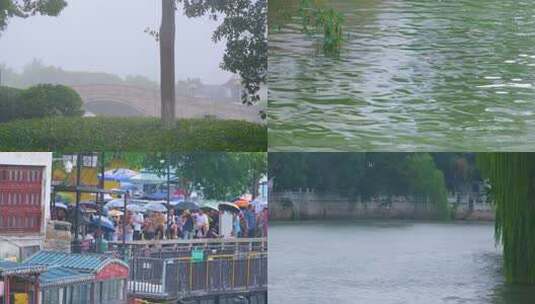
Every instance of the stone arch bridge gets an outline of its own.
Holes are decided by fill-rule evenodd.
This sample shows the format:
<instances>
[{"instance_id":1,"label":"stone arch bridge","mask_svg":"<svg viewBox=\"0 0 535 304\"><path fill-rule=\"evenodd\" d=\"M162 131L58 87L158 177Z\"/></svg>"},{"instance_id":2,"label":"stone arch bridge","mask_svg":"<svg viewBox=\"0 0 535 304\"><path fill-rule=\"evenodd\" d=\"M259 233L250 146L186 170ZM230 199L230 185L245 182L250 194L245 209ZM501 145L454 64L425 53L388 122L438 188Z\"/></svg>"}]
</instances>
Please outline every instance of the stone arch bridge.
<instances>
[{"instance_id":1,"label":"stone arch bridge","mask_svg":"<svg viewBox=\"0 0 535 304\"><path fill-rule=\"evenodd\" d=\"M73 85L71 86L81 97L84 103L85 110L100 116L155 116L159 115L160 107L160 94L158 90L148 88L140 86L123 85L95 84L93 85Z\"/></svg>"},{"instance_id":2,"label":"stone arch bridge","mask_svg":"<svg viewBox=\"0 0 535 304\"><path fill-rule=\"evenodd\" d=\"M128 85L102 84L88 84L84 85L70 85L81 97L84 103L84 109L89 112L97 116L160 116L160 94L159 89L154 89L141 86ZM224 119L236 119L258 122L262 121L259 115L260 108L256 106L248 106L242 105L239 101L233 102L227 102L215 101L201 98L181 96L177 95L176 100L176 117L183 118L204 117L209 116Z\"/></svg>"}]
</instances>

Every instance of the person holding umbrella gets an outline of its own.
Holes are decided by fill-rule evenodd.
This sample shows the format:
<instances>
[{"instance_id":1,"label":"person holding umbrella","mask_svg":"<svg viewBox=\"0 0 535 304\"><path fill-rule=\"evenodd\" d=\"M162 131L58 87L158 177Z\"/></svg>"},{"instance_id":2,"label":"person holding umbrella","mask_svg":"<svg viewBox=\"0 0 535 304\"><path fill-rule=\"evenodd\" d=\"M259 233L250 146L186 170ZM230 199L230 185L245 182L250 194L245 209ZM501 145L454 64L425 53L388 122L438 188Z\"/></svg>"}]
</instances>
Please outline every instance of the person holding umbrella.
<instances>
[{"instance_id":1,"label":"person holding umbrella","mask_svg":"<svg viewBox=\"0 0 535 304\"><path fill-rule=\"evenodd\" d=\"M138 212L134 215L133 220L133 239L137 241L137 240L141 240L142 236L142 226L144 222L144 217L142 213L140 212Z\"/></svg>"},{"instance_id":2,"label":"person holding umbrella","mask_svg":"<svg viewBox=\"0 0 535 304\"><path fill-rule=\"evenodd\" d=\"M193 234L194 226L193 219L189 211L190 210L185 210L182 216L183 226L182 224L183 230L183 238L184 240L188 240L193 238Z\"/></svg>"},{"instance_id":3,"label":"person holding umbrella","mask_svg":"<svg viewBox=\"0 0 535 304\"><path fill-rule=\"evenodd\" d=\"M166 228L167 235L167 239L175 239L177 236L177 225L176 221L175 210L174 209L170 209L167 218L167 230Z\"/></svg>"},{"instance_id":4,"label":"person holding umbrella","mask_svg":"<svg viewBox=\"0 0 535 304\"><path fill-rule=\"evenodd\" d=\"M247 224L247 237L255 237L256 223L256 219L255 208L251 203L247 208L244 213L245 220Z\"/></svg>"}]
</instances>

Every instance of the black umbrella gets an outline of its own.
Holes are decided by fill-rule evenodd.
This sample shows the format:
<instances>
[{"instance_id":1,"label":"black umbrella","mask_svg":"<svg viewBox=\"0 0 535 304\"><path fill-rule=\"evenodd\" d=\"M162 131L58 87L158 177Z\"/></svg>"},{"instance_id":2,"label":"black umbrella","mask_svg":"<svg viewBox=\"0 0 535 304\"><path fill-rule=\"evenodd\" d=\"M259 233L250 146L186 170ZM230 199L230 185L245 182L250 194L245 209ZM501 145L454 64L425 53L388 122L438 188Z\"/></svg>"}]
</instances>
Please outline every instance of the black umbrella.
<instances>
[{"instance_id":1,"label":"black umbrella","mask_svg":"<svg viewBox=\"0 0 535 304\"><path fill-rule=\"evenodd\" d=\"M187 201L183 201L175 205L174 208L178 210L199 210L199 206L196 203Z\"/></svg>"}]
</instances>

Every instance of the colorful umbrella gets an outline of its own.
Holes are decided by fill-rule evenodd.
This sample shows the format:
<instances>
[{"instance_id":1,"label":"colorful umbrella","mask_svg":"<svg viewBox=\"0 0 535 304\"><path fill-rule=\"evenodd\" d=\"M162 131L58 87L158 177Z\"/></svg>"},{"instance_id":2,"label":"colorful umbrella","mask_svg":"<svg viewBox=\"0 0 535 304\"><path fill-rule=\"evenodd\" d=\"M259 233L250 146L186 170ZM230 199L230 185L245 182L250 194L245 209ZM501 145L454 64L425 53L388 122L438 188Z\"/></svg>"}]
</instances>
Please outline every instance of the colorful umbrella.
<instances>
[{"instance_id":1,"label":"colorful umbrella","mask_svg":"<svg viewBox=\"0 0 535 304\"><path fill-rule=\"evenodd\" d=\"M250 201L245 199L240 199L233 202L240 208L246 208L250 205Z\"/></svg>"},{"instance_id":2,"label":"colorful umbrella","mask_svg":"<svg viewBox=\"0 0 535 304\"><path fill-rule=\"evenodd\" d=\"M124 206L124 199L115 199L108 201L104 206L104 208L109 210L110 209L119 208L123 208Z\"/></svg>"},{"instance_id":3,"label":"colorful umbrella","mask_svg":"<svg viewBox=\"0 0 535 304\"><path fill-rule=\"evenodd\" d=\"M113 223L107 218L103 216L98 216L100 217L93 217L90 222L91 225L100 226L102 229L111 231L115 231L115 228Z\"/></svg>"},{"instance_id":4,"label":"colorful umbrella","mask_svg":"<svg viewBox=\"0 0 535 304\"><path fill-rule=\"evenodd\" d=\"M145 207L145 210L148 211L158 212L162 213L167 212L167 208L164 204L157 202L150 202L152 203L148 203Z\"/></svg>"}]
</instances>

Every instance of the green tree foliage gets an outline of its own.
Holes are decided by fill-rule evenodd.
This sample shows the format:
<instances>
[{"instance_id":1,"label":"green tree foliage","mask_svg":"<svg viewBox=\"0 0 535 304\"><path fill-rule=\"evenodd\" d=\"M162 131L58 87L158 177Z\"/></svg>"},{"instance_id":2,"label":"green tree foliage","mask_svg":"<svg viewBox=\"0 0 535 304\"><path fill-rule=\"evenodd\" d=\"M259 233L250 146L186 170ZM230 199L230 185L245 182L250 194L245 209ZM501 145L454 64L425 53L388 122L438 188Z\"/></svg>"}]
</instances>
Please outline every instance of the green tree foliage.
<instances>
[{"instance_id":1,"label":"green tree foliage","mask_svg":"<svg viewBox=\"0 0 535 304\"><path fill-rule=\"evenodd\" d=\"M25 90L20 90L4 87L0 89L0 122L4 122L17 119L25 119L52 116L81 116L83 113L82 107L83 103L77 92L67 86L44 84L31 87Z\"/></svg>"},{"instance_id":2,"label":"green tree foliage","mask_svg":"<svg viewBox=\"0 0 535 304\"><path fill-rule=\"evenodd\" d=\"M251 186L256 185L262 176L266 174L267 166L267 157L266 153L236 153L214 152L198 152L194 153L176 153L166 154L156 153L148 156L145 163L146 167L157 171L161 176L165 175L167 168L167 164L171 164L177 177L181 187L188 192L202 187L204 195L207 199L228 200L238 196L247 191L252 191Z\"/></svg>"},{"instance_id":3,"label":"green tree foliage","mask_svg":"<svg viewBox=\"0 0 535 304\"><path fill-rule=\"evenodd\" d=\"M29 118L49 116L81 116L84 112L82 108L83 103L81 98L77 92L66 86L60 85L43 84L31 87L21 92L19 96L19 101L21 108L21 114L23 118Z\"/></svg>"},{"instance_id":4,"label":"green tree foliage","mask_svg":"<svg viewBox=\"0 0 535 304\"><path fill-rule=\"evenodd\" d=\"M484 176L488 178L491 185L491 193L496 209L495 234L497 242L503 243L503 257L506 280L512 283L535 283L535 154L531 153L480 153L477 158L478 164Z\"/></svg>"},{"instance_id":5,"label":"green tree foliage","mask_svg":"<svg viewBox=\"0 0 535 304\"><path fill-rule=\"evenodd\" d=\"M226 49L221 66L224 69L240 75L245 90L242 99L245 104L253 104L260 100L259 92L261 84L265 83L267 72L267 31L266 27L267 9L267 0L222 0L218 1L208 0L177 0L183 2L186 15L190 17L196 17L208 15L215 20L222 19L221 23L214 32L212 38L215 42L226 41Z\"/></svg>"},{"instance_id":6,"label":"green tree foliage","mask_svg":"<svg viewBox=\"0 0 535 304\"><path fill-rule=\"evenodd\" d=\"M426 153L416 153L408 155L406 159L404 173L408 182L408 191L411 195L421 199L425 202L430 201L436 206L440 217L443 219L448 219L449 215L449 211L447 197L447 191L443 173L438 169L437 169L432 157Z\"/></svg>"},{"instance_id":7,"label":"green tree foliage","mask_svg":"<svg viewBox=\"0 0 535 304\"><path fill-rule=\"evenodd\" d=\"M449 191L456 192L462 192L469 191L474 183L480 183L482 180L479 170L476 164L476 154L474 153L458 152L460 153L432 153L433 158L436 165L444 174L446 185Z\"/></svg>"},{"instance_id":8,"label":"green tree foliage","mask_svg":"<svg viewBox=\"0 0 535 304\"><path fill-rule=\"evenodd\" d=\"M22 90L14 88L2 86L0 89L0 122L4 122L13 119L13 115L19 107L17 103L20 94Z\"/></svg>"},{"instance_id":9,"label":"green tree foliage","mask_svg":"<svg viewBox=\"0 0 535 304\"><path fill-rule=\"evenodd\" d=\"M432 157L426 153L271 153L269 157L269 176L274 179L274 191L311 189L320 192L333 192L348 196L359 196L364 198L379 195L412 195L426 202L431 202L436 205L440 216L444 218L448 216L447 193L443 174L436 166Z\"/></svg>"},{"instance_id":10,"label":"green tree foliage","mask_svg":"<svg viewBox=\"0 0 535 304\"><path fill-rule=\"evenodd\" d=\"M15 17L26 18L30 16L40 14L40 15L57 16L67 5L66 1L62 0L0 0L0 32L4 30L7 25L10 18Z\"/></svg>"}]
</instances>

